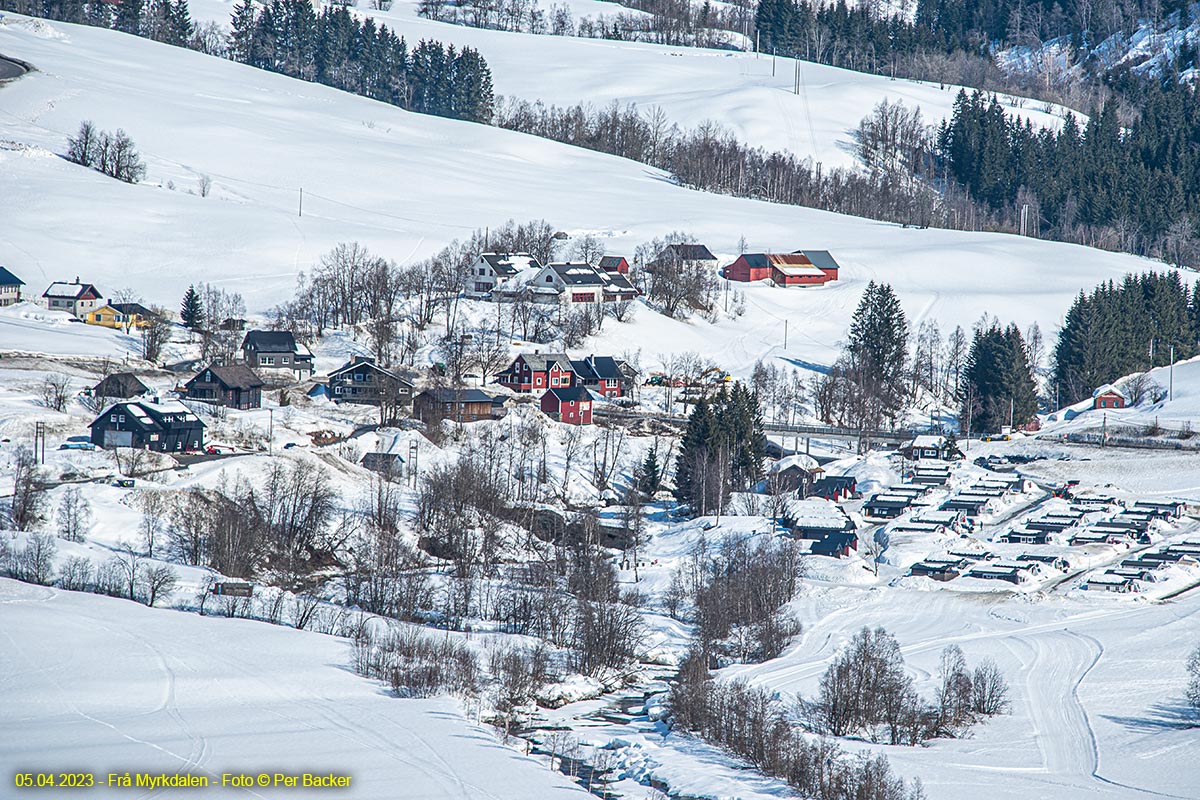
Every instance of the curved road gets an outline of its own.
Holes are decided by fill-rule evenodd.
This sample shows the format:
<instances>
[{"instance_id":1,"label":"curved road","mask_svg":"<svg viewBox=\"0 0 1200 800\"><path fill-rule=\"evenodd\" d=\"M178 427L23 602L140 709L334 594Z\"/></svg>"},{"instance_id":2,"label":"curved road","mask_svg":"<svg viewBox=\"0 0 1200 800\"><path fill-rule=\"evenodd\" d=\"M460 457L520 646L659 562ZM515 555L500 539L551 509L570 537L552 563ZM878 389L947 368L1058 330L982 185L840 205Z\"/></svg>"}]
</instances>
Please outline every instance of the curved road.
<instances>
[{"instance_id":1,"label":"curved road","mask_svg":"<svg viewBox=\"0 0 1200 800\"><path fill-rule=\"evenodd\" d=\"M25 74L29 70L23 65L0 56L0 82L17 78Z\"/></svg>"}]
</instances>

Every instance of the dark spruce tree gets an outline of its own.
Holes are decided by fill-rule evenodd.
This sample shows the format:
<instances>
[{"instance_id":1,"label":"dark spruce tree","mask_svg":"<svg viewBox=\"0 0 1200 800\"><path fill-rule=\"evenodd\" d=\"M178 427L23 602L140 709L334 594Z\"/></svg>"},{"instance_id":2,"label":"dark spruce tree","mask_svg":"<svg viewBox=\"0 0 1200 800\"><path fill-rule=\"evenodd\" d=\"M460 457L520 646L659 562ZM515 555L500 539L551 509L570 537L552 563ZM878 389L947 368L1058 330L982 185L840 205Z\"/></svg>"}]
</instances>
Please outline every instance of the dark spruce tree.
<instances>
[{"instance_id":1,"label":"dark spruce tree","mask_svg":"<svg viewBox=\"0 0 1200 800\"><path fill-rule=\"evenodd\" d=\"M997 322L988 327L976 329L968 356L964 377L963 404L960 419L964 433L995 432L1008 425L1019 427L1031 421L1037 413L1037 396L1035 379L1028 360L1026 344L1018 327L1014 323L1002 329Z\"/></svg>"},{"instance_id":2,"label":"dark spruce tree","mask_svg":"<svg viewBox=\"0 0 1200 800\"><path fill-rule=\"evenodd\" d=\"M731 491L747 489L761 478L766 442L762 429L762 420L757 398L739 382L728 392L723 390L715 398L699 400L692 410L676 462L675 495L679 502L688 506L693 515L698 516L721 513L727 503Z\"/></svg>"},{"instance_id":3,"label":"dark spruce tree","mask_svg":"<svg viewBox=\"0 0 1200 800\"><path fill-rule=\"evenodd\" d=\"M658 459L658 449L657 444L652 446L639 466L636 476L637 487L642 496L648 499L653 497L661 488L662 478L662 472Z\"/></svg>"},{"instance_id":4,"label":"dark spruce tree","mask_svg":"<svg viewBox=\"0 0 1200 800\"><path fill-rule=\"evenodd\" d=\"M864 410L859 416L860 424L877 424L877 414L894 422L902 409L906 393L904 388L908 357L909 332L907 319L897 297L889 284L878 284L870 281L852 318L846 348L848 375L861 397L860 402Z\"/></svg>"},{"instance_id":5,"label":"dark spruce tree","mask_svg":"<svg viewBox=\"0 0 1200 800\"><path fill-rule=\"evenodd\" d=\"M204 323L204 315L200 296L193 284L186 291L181 304L180 318L185 328L195 331L201 329Z\"/></svg>"}]
</instances>

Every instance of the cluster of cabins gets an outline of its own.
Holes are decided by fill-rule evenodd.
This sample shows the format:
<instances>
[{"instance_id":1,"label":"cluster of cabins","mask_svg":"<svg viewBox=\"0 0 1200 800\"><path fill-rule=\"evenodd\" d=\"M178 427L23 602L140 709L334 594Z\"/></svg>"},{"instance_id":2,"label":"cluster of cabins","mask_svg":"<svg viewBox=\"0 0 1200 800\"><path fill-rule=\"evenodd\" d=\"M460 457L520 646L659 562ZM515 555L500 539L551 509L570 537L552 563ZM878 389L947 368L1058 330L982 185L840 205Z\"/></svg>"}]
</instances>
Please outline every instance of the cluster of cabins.
<instances>
[{"instance_id":1,"label":"cluster of cabins","mask_svg":"<svg viewBox=\"0 0 1200 800\"><path fill-rule=\"evenodd\" d=\"M949 481L951 474L951 465L947 462L927 460L918 462L914 467L906 483L893 486L875 494L864 503L863 512L865 516L879 520L889 520L897 518L916 506L928 505L920 501L935 488L945 486Z\"/></svg>"},{"instance_id":2,"label":"cluster of cabins","mask_svg":"<svg viewBox=\"0 0 1200 800\"><path fill-rule=\"evenodd\" d=\"M512 302L524 299L547 304L601 304L633 300L642 292L629 281L630 265L626 257L606 254L594 264L580 261L542 263L530 252L486 252L471 267L465 293L467 297L500 302ZM721 270L717 259L704 244L672 243L644 266L649 273L669 265L685 265L712 270L729 280L743 282L768 281L777 286L814 286L837 280L840 266L827 250L801 250L790 253L745 253Z\"/></svg>"},{"instance_id":3,"label":"cluster of cabins","mask_svg":"<svg viewBox=\"0 0 1200 800\"><path fill-rule=\"evenodd\" d=\"M637 381L637 371L629 363L607 356L590 355L577 360L560 353L534 353L521 354L498 376L497 383L519 394L537 394L542 412L567 424L591 425L595 399L622 398ZM412 415L427 424L448 418L458 422L472 422L503 416L505 397L469 388L430 388L417 393L413 380L364 356L355 356L328 375L321 391L337 402L412 408ZM105 376L91 391L95 397L122 401L105 410L92 424L92 442L102 447L131 446L170 452L187 452L204 447L204 423L177 401L167 404L145 398L151 390L131 372ZM213 362L205 366L175 391L179 399L242 410L260 408L267 376L312 377L314 357L290 332L251 330L245 335L241 348L242 359L232 363Z\"/></svg>"},{"instance_id":4,"label":"cluster of cabins","mask_svg":"<svg viewBox=\"0 0 1200 800\"><path fill-rule=\"evenodd\" d=\"M976 540L970 539L941 555L927 557L911 566L909 574L913 576L921 576L944 582L960 577L967 577L985 580L996 580L1017 585L1053 570L1065 571L1070 568L1069 561L1058 556L1044 554L1022 553L1011 559L1001 559L995 554L987 550Z\"/></svg>"},{"instance_id":5,"label":"cluster of cabins","mask_svg":"<svg viewBox=\"0 0 1200 800\"><path fill-rule=\"evenodd\" d=\"M1180 543L1166 545L1154 551L1140 553L1135 558L1125 559L1119 565L1089 577L1083 587L1088 590L1099 590L1123 593L1140 591L1140 583L1150 583L1158 581L1160 573L1173 565L1200 566L1200 538L1189 538Z\"/></svg>"},{"instance_id":6,"label":"cluster of cabins","mask_svg":"<svg viewBox=\"0 0 1200 800\"><path fill-rule=\"evenodd\" d=\"M529 252L490 252L481 254L472 267L465 293L467 297L502 302L512 302L523 299L545 304L602 304L634 300L641 292L628 280L629 264L625 258L617 256L603 256L595 267L587 262L554 262L543 265Z\"/></svg>"}]
</instances>

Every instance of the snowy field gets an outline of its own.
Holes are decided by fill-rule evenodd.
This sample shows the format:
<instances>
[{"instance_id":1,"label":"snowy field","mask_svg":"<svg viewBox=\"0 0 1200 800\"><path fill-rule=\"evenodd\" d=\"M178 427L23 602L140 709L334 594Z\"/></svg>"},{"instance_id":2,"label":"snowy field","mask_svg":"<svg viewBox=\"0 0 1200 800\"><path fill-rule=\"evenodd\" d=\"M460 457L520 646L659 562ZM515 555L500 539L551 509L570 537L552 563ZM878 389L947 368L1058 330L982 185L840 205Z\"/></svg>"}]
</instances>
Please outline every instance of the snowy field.
<instances>
[{"instance_id":1,"label":"snowy field","mask_svg":"<svg viewBox=\"0 0 1200 800\"><path fill-rule=\"evenodd\" d=\"M46 283L81 273L107 293L131 286L148 301L174 308L188 283L207 280L243 294L252 312L264 310L292 294L297 277L339 241L357 241L400 264L429 255L457 236L507 220L544 219L572 235L596 233L609 253L630 254L637 244L678 229L690 231L729 261L743 235L753 250L829 249L843 265L840 282L814 290L749 287L746 315L717 323L671 321L640 308L630 324L609 326L596 347L621 352L651 341L663 352L695 351L720 357L732 371L743 373L758 357L776 355L800 365L829 363L866 280L884 280L893 284L913 323L935 316L944 331L956 324L968 326L985 312L1053 331L1078 289L1153 265L1143 259L1004 235L913 229L803 209L683 190L643 165L496 129L415 114L322 87L108 31L8 17L0 25L0 50L35 64L39 70L4 88L0 129L0 195L22 199L6 208L0 235L0 260L39 294ZM148 162L147 181L131 187L67 162L57 155L83 118L107 130L123 128L134 138ZM202 174L214 180L210 197L197 195ZM785 322L790 322L787 352L783 348ZM299 216L299 188L304 187L303 216Z\"/></svg>"},{"instance_id":2,"label":"snowy field","mask_svg":"<svg viewBox=\"0 0 1200 800\"><path fill-rule=\"evenodd\" d=\"M152 609L122 600L61 591L0 579L0 632L7 644L0 652L0 726L0 757L8 784L12 771L94 770L102 781L109 771L206 775L218 788L158 790L155 797L280 797L282 789L219 789L222 773L333 773L353 776L349 789L337 790L337 796L359 798L486 798L493 800L586 797L564 777L499 744L489 730L470 723L451 700L397 701L375 682L356 677L349 669L349 640L255 622ZM89 797L130 797L132 790L102 787L74 794Z\"/></svg>"}]
</instances>

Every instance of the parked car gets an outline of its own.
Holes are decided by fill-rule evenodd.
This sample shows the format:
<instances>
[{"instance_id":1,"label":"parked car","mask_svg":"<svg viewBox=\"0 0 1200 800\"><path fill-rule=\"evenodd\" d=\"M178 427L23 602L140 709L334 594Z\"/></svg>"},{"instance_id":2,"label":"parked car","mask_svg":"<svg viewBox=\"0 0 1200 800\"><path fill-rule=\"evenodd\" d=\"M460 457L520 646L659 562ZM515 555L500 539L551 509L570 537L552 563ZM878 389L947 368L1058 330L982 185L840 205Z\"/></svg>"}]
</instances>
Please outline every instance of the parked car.
<instances>
[{"instance_id":1,"label":"parked car","mask_svg":"<svg viewBox=\"0 0 1200 800\"><path fill-rule=\"evenodd\" d=\"M120 478L113 481L112 485L119 488L134 488L136 480L127 478Z\"/></svg>"},{"instance_id":2,"label":"parked car","mask_svg":"<svg viewBox=\"0 0 1200 800\"><path fill-rule=\"evenodd\" d=\"M93 451L97 449L96 445L90 442L65 442L59 446L58 450L78 450Z\"/></svg>"}]
</instances>

